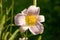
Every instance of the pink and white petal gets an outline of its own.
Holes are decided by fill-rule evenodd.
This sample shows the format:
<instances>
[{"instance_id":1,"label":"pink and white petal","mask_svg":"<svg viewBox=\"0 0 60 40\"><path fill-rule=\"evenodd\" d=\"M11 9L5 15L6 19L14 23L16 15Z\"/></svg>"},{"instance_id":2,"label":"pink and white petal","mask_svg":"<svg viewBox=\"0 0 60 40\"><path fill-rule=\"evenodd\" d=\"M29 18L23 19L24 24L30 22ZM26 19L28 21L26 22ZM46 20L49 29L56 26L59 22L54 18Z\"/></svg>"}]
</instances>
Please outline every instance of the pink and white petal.
<instances>
[{"instance_id":1,"label":"pink and white petal","mask_svg":"<svg viewBox=\"0 0 60 40\"><path fill-rule=\"evenodd\" d=\"M29 27L30 32L34 35L36 35L35 30L35 28L33 27Z\"/></svg>"},{"instance_id":2,"label":"pink and white petal","mask_svg":"<svg viewBox=\"0 0 60 40\"><path fill-rule=\"evenodd\" d=\"M35 25L37 26L33 26L29 28L30 32L34 35L41 34L43 33L44 27L41 25Z\"/></svg>"},{"instance_id":3,"label":"pink and white petal","mask_svg":"<svg viewBox=\"0 0 60 40\"><path fill-rule=\"evenodd\" d=\"M39 21L36 25L39 30L40 30L40 34L42 34L44 31L43 23L42 25Z\"/></svg>"},{"instance_id":4,"label":"pink and white petal","mask_svg":"<svg viewBox=\"0 0 60 40\"><path fill-rule=\"evenodd\" d=\"M27 9L25 9L22 11L20 12L25 15L26 13L27 15Z\"/></svg>"},{"instance_id":5,"label":"pink and white petal","mask_svg":"<svg viewBox=\"0 0 60 40\"><path fill-rule=\"evenodd\" d=\"M15 24L18 26L27 24L25 22L25 16L20 13L16 15L15 18Z\"/></svg>"},{"instance_id":6,"label":"pink and white petal","mask_svg":"<svg viewBox=\"0 0 60 40\"><path fill-rule=\"evenodd\" d=\"M40 7L37 7L35 13L36 14L38 14L39 16L40 11Z\"/></svg>"},{"instance_id":7,"label":"pink and white petal","mask_svg":"<svg viewBox=\"0 0 60 40\"><path fill-rule=\"evenodd\" d=\"M21 26L20 29L21 34L22 33L26 31L29 27L27 26Z\"/></svg>"},{"instance_id":8,"label":"pink and white petal","mask_svg":"<svg viewBox=\"0 0 60 40\"><path fill-rule=\"evenodd\" d=\"M40 11L40 8L32 5L32 6L29 7L27 11L28 13L32 13L36 15L38 15Z\"/></svg>"},{"instance_id":9,"label":"pink and white petal","mask_svg":"<svg viewBox=\"0 0 60 40\"><path fill-rule=\"evenodd\" d=\"M41 14L38 18L39 22L44 22L45 21L45 17L42 15Z\"/></svg>"}]
</instances>

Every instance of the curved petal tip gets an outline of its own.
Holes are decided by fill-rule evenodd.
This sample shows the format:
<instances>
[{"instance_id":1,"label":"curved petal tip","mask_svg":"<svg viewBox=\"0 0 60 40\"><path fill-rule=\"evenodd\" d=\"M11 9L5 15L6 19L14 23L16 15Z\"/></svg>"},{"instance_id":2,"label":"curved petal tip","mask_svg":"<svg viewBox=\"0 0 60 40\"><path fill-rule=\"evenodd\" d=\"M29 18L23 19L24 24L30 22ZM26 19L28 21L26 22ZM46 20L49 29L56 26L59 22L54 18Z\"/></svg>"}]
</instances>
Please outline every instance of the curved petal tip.
<instances>
[{"instance_id":1,"label":"curved petal tip","mask_svg":"<svg viewBox=\"0 0 60 40\"><path fill-rule=\"evenodd\" d=\"M42 15L40 15L38 19L41 21L39 22L44 22L45 21L45 17Z\"/></svg>"}]
</instances>

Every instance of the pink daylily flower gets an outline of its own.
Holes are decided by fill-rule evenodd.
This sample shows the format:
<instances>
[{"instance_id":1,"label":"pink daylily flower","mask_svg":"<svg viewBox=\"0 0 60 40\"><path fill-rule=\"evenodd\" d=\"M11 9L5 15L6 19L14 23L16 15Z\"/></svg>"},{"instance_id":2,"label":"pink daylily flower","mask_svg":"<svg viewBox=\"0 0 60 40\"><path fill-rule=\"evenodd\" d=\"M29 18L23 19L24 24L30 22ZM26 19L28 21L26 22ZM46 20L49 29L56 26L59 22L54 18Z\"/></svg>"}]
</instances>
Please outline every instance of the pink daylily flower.
<instances>
[{"instance_id":1,"label":"pink daylily flower","mask_svg":"<svg viewBox=\"0 0 60 40\"><path fill-rule=\"evenodd\" d=\"M20 30L22 33L26 31L28 28L30 31L33 35L42 34L44 30L44 28L42 24L40 23L45 21L45 19L43 15L39 15L40 11L40 8L32 5L32 7L31 5L28 9L24 9L21 13L18 13L15 17L15 23L17 26L21 26L20 29Z\"/></svg>"}]
</instances>

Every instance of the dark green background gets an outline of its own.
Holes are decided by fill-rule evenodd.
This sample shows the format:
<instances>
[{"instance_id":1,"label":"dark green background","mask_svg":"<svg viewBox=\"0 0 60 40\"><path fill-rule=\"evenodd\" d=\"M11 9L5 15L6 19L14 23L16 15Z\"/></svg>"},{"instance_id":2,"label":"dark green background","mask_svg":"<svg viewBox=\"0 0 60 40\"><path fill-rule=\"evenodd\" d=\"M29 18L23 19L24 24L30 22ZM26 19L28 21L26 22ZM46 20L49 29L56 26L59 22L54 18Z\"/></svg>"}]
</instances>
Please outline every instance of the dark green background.
<instances>
[{"instance_id":1,"label":"dark green background","mask_svg":"<svg viewBox=\"0 0 60 40\"><path fill-rule=\"evenodd\" d=\"M42 40L60 40L60 0L37 0L37 6L41 7L40 8L40 14L44 15L45 17L45 22L41 24L45 25L44 26L44 33L42 35ZM18 13L20 13L23 9L27 8L31 5L33 5L33 0L14 0L14 16ZM4 4L3 2L3 9L5 9L7 5L8 8L11 4L12 2L12 0L8 0L6 3L6 0L3 0ZM29 37L29 40L37 40L39 36L40 35L35 35L37 36L33 36ZM12 33L13 32L17 29L20 28L16 26L17 27L13 27L12 31L13 29ZM14 39L17 40L18 40L18 39L20 36L20 34L18 33L16 38ZM10 13L8 17L11 17L11 13ZM6 22L9 24L10 21Z\"/></svg>"}]
</instances>

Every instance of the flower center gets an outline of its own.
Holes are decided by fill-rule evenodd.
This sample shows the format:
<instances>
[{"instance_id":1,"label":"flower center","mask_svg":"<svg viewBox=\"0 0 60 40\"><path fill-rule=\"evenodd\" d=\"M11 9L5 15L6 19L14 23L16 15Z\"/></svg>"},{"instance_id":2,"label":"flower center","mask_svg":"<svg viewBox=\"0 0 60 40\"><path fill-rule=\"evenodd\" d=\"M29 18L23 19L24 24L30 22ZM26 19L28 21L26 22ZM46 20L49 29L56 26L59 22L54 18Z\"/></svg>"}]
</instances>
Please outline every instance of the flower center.
<instances>
[{"instance_id":1,"label":"flower center","mask_svg":"<svg viewBox=\"0 0 60 40\"><path fill-rule=\"evenodd\" d=\"M35 25L36 21L36 16L34 15L27 15L25 19L26 20L26 24L31 26L34 25Z\"/></svg>"}]
</instances>

